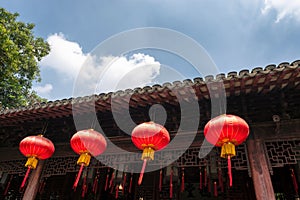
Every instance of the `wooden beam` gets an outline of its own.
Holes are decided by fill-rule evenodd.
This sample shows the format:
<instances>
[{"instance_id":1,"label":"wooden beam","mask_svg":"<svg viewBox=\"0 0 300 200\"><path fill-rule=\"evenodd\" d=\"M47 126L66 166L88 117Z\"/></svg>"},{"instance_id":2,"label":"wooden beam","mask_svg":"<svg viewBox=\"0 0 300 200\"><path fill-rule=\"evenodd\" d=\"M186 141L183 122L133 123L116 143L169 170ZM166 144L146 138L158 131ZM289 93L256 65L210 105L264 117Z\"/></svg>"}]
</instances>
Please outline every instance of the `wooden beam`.
<instances>
[{"instance_id":1,"label":"wooden beam","mask_svg":"<svg viewBox=\"0 0 300 200\"><path fill-rule=\"evenodd\" d=\"M268 167L267 158L266 158L264 150L262 141L258 139L251 139L247 142L248 154L251 169L252 177L254 185L255 192L257 200L264 200L266 199L271 200L275 200L275 197L271 179Z\"/></svg>"},{"instance_id":2,"label":"wooden beam","mask_svg":"<svg viewBox=\"0 0 300 200\"><path fill-rule=\"evenodd\" d=\"M37 194L39 186L39 182L42 171L42 169L44 165L44 161L42 160L40 160L36 169L32 171L32 173L29 179L29 181L24 194L23 199L24 200L34 200Z\"/></svg>"}]
</instances>

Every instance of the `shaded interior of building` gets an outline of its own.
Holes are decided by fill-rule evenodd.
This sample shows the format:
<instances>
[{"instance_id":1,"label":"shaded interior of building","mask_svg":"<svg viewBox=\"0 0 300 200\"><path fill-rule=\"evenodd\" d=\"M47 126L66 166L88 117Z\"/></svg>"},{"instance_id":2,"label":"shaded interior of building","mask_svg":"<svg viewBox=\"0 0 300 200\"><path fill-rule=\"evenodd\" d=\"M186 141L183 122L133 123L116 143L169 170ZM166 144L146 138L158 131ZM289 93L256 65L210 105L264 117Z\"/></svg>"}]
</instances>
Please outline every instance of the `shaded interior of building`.
<instances>
[{"instance_id":1,"label":"shaded interior of building","mask_svg":"<svg viewBox=\"0 0 300 200\"><path fill-rule=\"evenodd\" d=\"M130 200L137 199L170 199L169 193L170 181L169 175L164 174L162 187L162 191L159 191L159 171L150 172L145 175L144 183L140 186L135 186L129 194L128 190L130 178L129 175L124 188L119 186L123 181L123 177L114 181L113 185L105 191L105 187L107 168L97 170L99 174L98 186L95 191L93 185L95 180L93 176L87 176L87 188L83 195L83 177L81 180L78 187L75 191L72 187L77 173L67 173L66 175L52 176L41 181L36 199L51 199L55 200L64 199L89 199L93 200L102 199L116 199L116 191L118 194L118 199ZM217 199L252 200L256 199L252 180L247 171L233 170L233 186L229 188L225 170L222 176L224 181L223 186L217 185L215 190L214 182L219 178L217 173L212 173L207 175L207 181L202 175L202 188L200 185L200 168L196 167L185 168L185 178L184 191L180 191L181 187L180 169L178 174L174 174L173 182L174 188L173 195L173 199L183 200L204 199ZM272 181L276 199L283 200L295 199L294 190L289 166L288 167L276 168L272 177ZM10 188L6 196L3 195L5 191L7 184L2 177L0 189L1 195L1 199L21 199L23 191L19 189L22 181L22 177L17 175L13 175L7 178L10 183ZM136 185L138 174L133 174L133 185ZM89 173L95 173L94 170L90 170ZM115 188L119 187L118 192Z\"/></svg>"}]
</instances>

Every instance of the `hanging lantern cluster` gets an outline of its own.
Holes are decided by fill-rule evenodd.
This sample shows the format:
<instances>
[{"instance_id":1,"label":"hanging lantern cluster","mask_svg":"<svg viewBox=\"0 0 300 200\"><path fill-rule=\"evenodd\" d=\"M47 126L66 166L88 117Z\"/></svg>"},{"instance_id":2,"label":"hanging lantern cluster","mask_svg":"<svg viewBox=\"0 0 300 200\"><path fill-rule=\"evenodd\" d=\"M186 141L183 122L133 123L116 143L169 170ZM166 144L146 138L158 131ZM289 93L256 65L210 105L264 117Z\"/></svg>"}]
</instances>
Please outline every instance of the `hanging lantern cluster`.
<instances>
[{"instance_id":1,"label":"hanging lantern cluster","mask_svg":"<svg viewBox=\"0 0 300 200\"><path fill-rule=\"evenodd\" d=\"M31 169L35 169L37 166L39 158L41 160L42 160L50 158L53 154L55 150L55 148L53 144L50 140L46 138L41 135L36 135L38 136L29 136L25 138L21 141L19 145L19 149L22 154L28 158L26 164L24 165L28 168L24 178L22 182L21 187L22 188L24 187L29 174Z\"/></svg>"},{"instance_id":2,"label":"hanging lantern cluster","mask_svg":"<svg viewBox=\"0 0 300 200\"><path fill-rule=\"evenodd\" d=\"M81 156L77 159L77 164L80 165L80 169L78 173L75 181L73 186L74 190L77 186L84 166L85 167L88 166L90 162L91 156L97 156L101 154L106 150L107 144L105 138L98 132L92 129L87 129L89 130L83 130L79 131L73 135L70 141L71 146L74 152L75 152Z\"/></svg>"},{"instance_id":3,"label":"hanging lantern cluster","mask_svg":"<svg viewBox=\"0 0 300 200\"><path fill-rule=\"evenodd\" d=\"M228 159L228 171L230 186L232 186L231 161L231 157L236 155L235 147L245 141L249 134L249 126L244 120L237 116L224 114L210 120L205 126L204 131L204 135L207 141L216 146L221 148L221 157ZM147 162L154 159L155 151L161 150L169 144L170 140L170 136L165 127L151 121L140 124L133 129L131 136L132 142L138 149L143 150L141 158L143 163L138 182L141 185ZM80 155L77 161L80 168L73 186L74 190L77 186L79 181L84 167L88 166L92 156L97 156L103 153L106 149L107 143L102 134L92 129L78 131L73 135L70 141L71 146L74 152ZM25 185L30 169L35 169L39 159L46 159L52 156L55 149L53 143L41 135L36 136L30 136L23 139L20 143L20 150L22 154L28 158L25 165L28 169L22 183L21 188ZM112 191L116 188L116 198L118 198L119 190L124 194L127 177L127 174L119 172L116 175L113 170L110 177L109 168L105 182L105 192L108 188ZM211 190L210 185L212 184L214 191L214 196L217 196L217 181L207 179L207 169L200 170L200 189L204 186ZM184 168L181 168L180 192L184 192L185 180L185 175ZM173 198L173 169L170 170L170 198ZM96 193L99 179L99 172L98 170L93 183L93 192ZM221 168L218 168L218 182L223 192L223 182L221 172ZM162 191L162 178L163 172L161 168L159 178L159 191ZM133 174L132 172L127 187L131 194ZM86 185L86 178L85 176L83 190L83 197L87 190ZM123 177L118 182L114 188L114 178Z\"/></svg>"},{"instance_id":4,"label":"hanging lantern cluster","mask_svg":"<svg viewBox=\"0 0 300 200\"><path fill-rule=\"evenodd\" d=\"M235 146L239 145L244 142L247 138L249 134L249 127L247 123L241 118L237 116L224 114L214 118L209 121L205 126L204 131L204 135L207 141L216 146L221 148L221 158L227 158L228 164L228 171L230 186L232 186L232 182L231 161L231 157L236 156Z\"/></svg>"},{"instance_id":5,"label":"hanging lantern cluster","mask_svg":"<svg viewBox=\"0 0 300 200\"><path fill-rule=\"evenodd\" d=\"M170 137L168 131L162 126L158 124L151 121L152 122L147 122L140 124L134 128L131 135L132 141L135 146L143 151L141 159L143 160L143 164L138 182L139 186L142 182L143 176L145 170L146 164L148 160L154 160L154 155L155 151L160 150L164 148L168 145L170 141Z\"/></svg>"}]
</instances>

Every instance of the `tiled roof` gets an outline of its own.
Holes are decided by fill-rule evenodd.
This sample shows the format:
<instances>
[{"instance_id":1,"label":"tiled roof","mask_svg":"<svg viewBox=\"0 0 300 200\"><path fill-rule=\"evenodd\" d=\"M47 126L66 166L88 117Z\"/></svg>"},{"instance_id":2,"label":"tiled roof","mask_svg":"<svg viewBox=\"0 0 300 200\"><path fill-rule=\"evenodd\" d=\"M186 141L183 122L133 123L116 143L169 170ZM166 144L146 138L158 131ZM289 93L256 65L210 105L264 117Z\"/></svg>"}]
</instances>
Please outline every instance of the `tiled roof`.
<instances>
[{"instance_id":1,"label":"tiled roof","mask_svg":"<svg viewBox=\"0 0 300 200\"><path fill-rule=\"evenodd\" d=\"M300 81L300 59L291 63L284 62L278 65L269 65L264 68L258 67L250 71L248 70L242 70L239 72L229 72L227 75L223 74L219 74L215 76L206 76L204 79L199 77L192 80L189 79L181 81L176 81L172 83L167 83L160 85L147 86L142 88L129 89L122 91L113 92L109 93L82 97L65 99L36 104L25 107L13 109L4 109L0 111L0 124L17 118L22 121L38 118L46 118L50 116L56 118L72 115L72 105L74 104L78 105L79 111L88 112L87 107L92 104L95 104L96 110L99 112L104 112L110 110L111 100L113 98L115 102L119 103L121 108L124 103L123 97L130 95L132 101L130 106L134 107L151 105L156 102L170 101L171 104L173 96L174 98L173 90L177 91L182 95L188 98L191 91L188 90L192 87L196 93L198 100L205 99L209 99L209 92L207 86L209 82L214 89L213 85L222 82L225 88L227 96L237 96L241 94L258 93L267 93L275 89L283 89L287 87L295 87L299 85Z\"/></svg>"}]
</instances>

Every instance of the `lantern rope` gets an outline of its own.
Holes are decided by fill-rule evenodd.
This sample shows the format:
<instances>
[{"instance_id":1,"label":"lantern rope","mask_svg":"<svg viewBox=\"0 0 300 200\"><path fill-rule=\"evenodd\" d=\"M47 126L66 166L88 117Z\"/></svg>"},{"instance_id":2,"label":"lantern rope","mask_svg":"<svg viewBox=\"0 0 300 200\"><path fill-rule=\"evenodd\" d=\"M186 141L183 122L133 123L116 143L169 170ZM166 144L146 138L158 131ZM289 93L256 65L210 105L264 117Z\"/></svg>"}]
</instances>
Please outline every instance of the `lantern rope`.
<instances>
[{"instance_id":1,"label":"lantern rope","mask_svg":"<svg viewBox=\"0 0 300 200\"><path fill-rule=\"evenodd\" d=\"M216 180L214 183L214 196L217 197L218 196L217 185Z\"/></svg>"},{"instance_id":2,"label":"lantern rope","mask_svg":"<svg viewBox=\"0 0 300 200\"><path fill-rule=\"evenodd\" d=\"M207 170L205 166L204 173L204 185L206 188L207 184Z\"/></svg>"},{"instance_id":3,"label":"lantern rope","mask_svg":"<svg viewBox=\"0 0 300 200\"><path fill-rule=\"evenodd\" d=\"M109 177L110 169L108 168L106 179L105 186L105 192L107 190L108 186L108 181Z\"/></svg>"},{"instance_id":4,"label":"lantern rope","mask_svg":"<svg viewBox=\"0 0 300 200\"><path fill-rule=\"evenodd\" d=\"M173 170L171 167L170 178L170 197L172 200L173 196Z\"/></svg>"},{"instance_id":5,"label":"lantern rope","mask_svg":"<svg viewBox=\"0 0 300 200\"><path fill-rule=\"evenodd\" d=\"M202 176L201 167L200 170L200 176L199 185L199 189L202 190Z\"/></svg>"},{"instance_id":6,"label":"lantern rope","mask_svg":"<svg viewBox=\"0 0 300 200\"><path fill-rule=\"evenodd\" d=\"M224 192L223 182L222 175L222 171L220 167L218 170L218 175L219 187L221 188L221 192Z\"/></svg>"},{"instance_id":7,"label":"lantern rope","mask_svg":"<svg viewBox=\"0 0 300 200\"><path fill-rule=\"evenodd\" d=\"M93 185L92 192L93 190L94 194L96 194L98 187L98 174L97 174L94 180Z\"/></svg>"},{"instance_id":8,"label":"lantern rope","mask_svg":"<svg viewBox=\"0 0 300 200\"><path fill-rule=\"evenodd\" d=\"M75 181L73 187L74 191L75 190L78 184L80 178L83 170L84 165L83 162L80 166L80 168Z\"/></svg>"},{"instance_id":9,"label":"lantern rope","mask_svg":"<svg viewBox=\"0 0 300 200\"><path fill-rule=\"evenodd\" d=\"M127 176L126 172L124 172L123 179L122 187L123 187L122 193L124 196L125 191L126 179L127 181Z\"/></svg>"},{"instance_id":10,"label":"lantern rope","mask_svg":"<svg viewBox=\"0 0 300 200\"><path fill-rule=\"evenodd\" d=\"M119 187L119 185L116 185L116 191L115 198L118 199Z\"/></svg>"},{"instance_id":11,"label":"lantern rope","mask_svg":"<svg viewBox=\"0 0 300 200\"><path fill-rule=\"evenodd\" d=\"M112 188L113 187L114 175L115 177L114 172L114 170L112 173L110 182L109 187Z\"/></svg>"},{"instance_id":12,"label":"lantern rope","mask_svg":"<svg viewBox=\"0 0 300 200\"><path fill-rule=\"evenodd\" d=\"M110 189L110 194L112 194L114 190L114 183L112 183L112 185Z\"/></svg>"},{"instance_id":13,"label":"lantern rope","mask_svg":"<svg viewBox=\"0 0 300 200\"><path fill-rule=\"evenodd\" d=\"M84 198L87 191L87 189L86 178L87 176L86 173L83 179L82 192L82 196L81 194L82 198Z\"/></svg>"},{"instance_id":14,"label":"lantern rope","mask_svg":"<svg viewBox=\"0 0 300 200\"><path fill-rule=\"evenodd\" d=\"M229 155L227 156L228 166L228 172L230 184L230 188L232 185L232 178L231 163L231 156Z\"/></svg>"},{"instance_id":15,"label":"lantern rope","mask_svg":"<svg viewBox=\"0 0 300 200\"><path fill-rule=\"evenodd\" d=\"M28 167L24 178L21 185L21 190L25 185L26 181L29 175L31 169L32 168Z\"/></svg>"},{"instance_id":16,"label":"lantern rope","mask_svg":"<svg viewBox=\"0 0 300 200\"><path fill-rule=\"evenodd\" d=\"M91 125L91 129L95 129L96 122L97 118L97 114L93 119Z\"/></svg>"},{"instance_id":17,"label":"lantern rope","mask_svg":"<svg viewBox=\"0 0 300 200\"><path fill-rule=\"evenodd\" d=\"M13 175L11 175L9 181L10 182L8 182L3 195L6 196L8 192L8 190L12 181L13 177Z\"/></svg>"},{"instance_id":18,"label":"lantern rope","mask_svg":"<svg viewBox=\"0 0 300 200\"><path fill-rule=\"evenodd\" d=\"M133 173L131 173L131 175L129 187L129 193L131 193L132 187Z\"/></svg>"},{"instance_id":19,"label":"lantern rope","mask_svg":"<svg viewBox=\"0 0 300 200\"><path fill-rule=\"evenodd\" d=\"M294 171L295 170L291 169L291 175L293 183L294 189L297 196L298 194L298 186Z\"/></svg>"},{"instance_id":20,"label":"lantern rope","mask_svg":"<svg viewBox=\"0 0 300 200\"><path fill-rule=\"evenodd\" d=\"M42 131L41 134L44 135L45 135L46 132L48 127L49 122L47 121L46 121L43 128L42 127Z\"/></svg>"},{"instance_id":21,"label":"lantern rope","mask_svg":"<svg viewBox=\"0 0 300 200\"><path fill-rule=\"evenodd\" d=\"M141 170L138 182L138 185L141 185L143 177L145 170L146 165L147 163L147 159L144 159L143 161L143 165Z\"/></svg>"},{"instance_id":22,"label":"lantern rope","mask_svg":"<svg viewBox=\"0 0 300 200\"><path fill-rule=\"evenodd\" d=\"M184 173L184 168L182 168L182 172L181 183L181 192L184 192L185 187L183 186L185 186L184 177L185 176Z\"/></svg>"},{"instance_id":23,"label":"lantern rope","mask_svg":"<svg viewBox=\"0 0 300 200\"><path fill-rule=\"evenodd\" d=\"M160 171L159 185L159 191L162 191L162 168Z\"/></svg>"}]
</instances>

